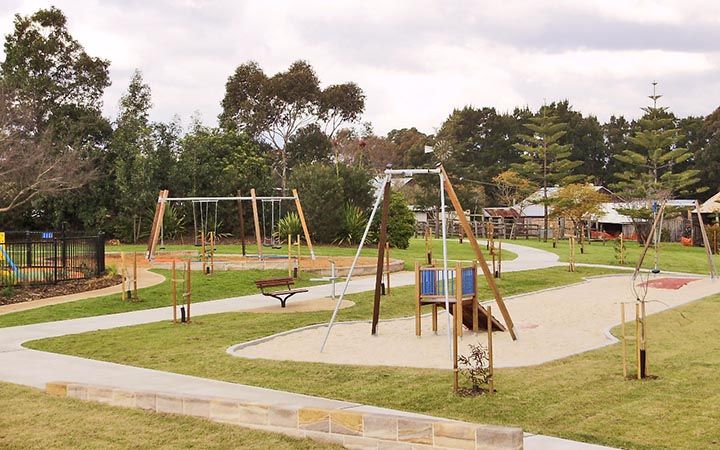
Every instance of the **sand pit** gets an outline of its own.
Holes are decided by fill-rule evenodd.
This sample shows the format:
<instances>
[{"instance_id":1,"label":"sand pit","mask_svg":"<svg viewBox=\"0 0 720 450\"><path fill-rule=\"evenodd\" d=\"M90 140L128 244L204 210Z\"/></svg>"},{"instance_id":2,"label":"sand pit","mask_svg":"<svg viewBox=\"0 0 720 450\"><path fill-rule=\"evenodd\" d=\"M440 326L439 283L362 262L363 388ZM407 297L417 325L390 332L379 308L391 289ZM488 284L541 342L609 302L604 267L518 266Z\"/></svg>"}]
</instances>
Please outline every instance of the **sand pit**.
<instances>
[{"instance_id":1,"label":"sand pit","mask_svg":"<svg viewBox=\"0 0 720 450\"><path fill-rule=\"evenodd\" d=\"M497 367L515 367L539 364L608 345L616 341L606 331L619 323L619 302L633 300L630 277L626 275L592 278L580 284L508 298L506 302L517 328L519 339L513 343L508 333L494 333L495 363ZM445 316L441 314L438 335L431 332L429 316L423 319L423 335L419 338L414 335L414 318L380 321L378 335L370 336L370 322L338 323L333 329L325 351L320 354L319 349L326 329L325 325L305 328L231 347L227 352L240 357L356 365L376 365L427 368L448 368L451 363L445 331ZM646 307L649 315L720 292L720 281L693 277L688 283L674 290L660 289L649 286ZM469 343L486 342L486 333L474 334L467 331L459 344L464 353ZM652 281L667 278L661 275L651 277Z\"/></svg>"}]
</instances>

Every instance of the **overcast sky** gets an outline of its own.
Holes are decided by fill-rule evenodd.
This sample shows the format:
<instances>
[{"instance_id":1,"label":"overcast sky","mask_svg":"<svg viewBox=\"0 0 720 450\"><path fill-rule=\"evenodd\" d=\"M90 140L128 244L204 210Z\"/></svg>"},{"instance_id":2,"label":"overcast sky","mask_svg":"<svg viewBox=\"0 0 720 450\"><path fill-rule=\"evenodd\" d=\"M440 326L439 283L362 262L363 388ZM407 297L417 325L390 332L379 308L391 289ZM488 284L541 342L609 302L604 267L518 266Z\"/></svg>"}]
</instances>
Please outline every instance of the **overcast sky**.
<instances>
[{"instance_id":1,"label":"overcast sky","mask_svg":"<svg viewBox=\"0 0 720 450\"><path fill-rule=\"evenodd\" d=\"M614 113L636 118L647 101L651 80L658 80L663 104L679 115L706 115L720 105L720 1L708 0L647 1L631 0L573 1L530 0L475 1L375 0L350 1L256 0L93 0L81 1L1 0L0 5L0 28L4 35L11 32L14 13L27 14L53 3L68 15L70 30L91 55L110 59L112 84L105 96L106 115L114 117L119 97L124 90L135 67L142 71L153 92L153 119L164 121L177 114L186 122L196 110L207 124L215 124L227 78L240 63L255 59L269 75L286 69L292 61L303 58L312 64L324 85L355 80L368 96L363 120L372 122L376 133L413 126L432 134L454 108L467 105L492 106L504 111L523 104L535 109L544 102L567 98L575 109L605 120Z\"/></svg>"}]
</instances>

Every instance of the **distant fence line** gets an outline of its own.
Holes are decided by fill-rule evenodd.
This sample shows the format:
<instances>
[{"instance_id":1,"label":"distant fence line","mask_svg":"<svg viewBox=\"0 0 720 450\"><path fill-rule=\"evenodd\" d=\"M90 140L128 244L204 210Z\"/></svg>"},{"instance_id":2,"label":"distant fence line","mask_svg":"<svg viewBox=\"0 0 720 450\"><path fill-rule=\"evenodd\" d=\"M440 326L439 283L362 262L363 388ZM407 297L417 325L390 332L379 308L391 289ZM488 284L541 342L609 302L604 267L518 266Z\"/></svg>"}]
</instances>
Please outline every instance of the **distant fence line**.
<instances>
[{"instance_id":1,"label":"distant fence line","mask_svg":"<svg viewBox=\"0 0 720 450\"><path fill-rule=\"evenodd\" d=\"M9 231L0 234L0 288L20 284L53 284L64 281L92 278L105 273L105 235L89 236L74 236L61 232Z\"/></svg>"}]
</instances>

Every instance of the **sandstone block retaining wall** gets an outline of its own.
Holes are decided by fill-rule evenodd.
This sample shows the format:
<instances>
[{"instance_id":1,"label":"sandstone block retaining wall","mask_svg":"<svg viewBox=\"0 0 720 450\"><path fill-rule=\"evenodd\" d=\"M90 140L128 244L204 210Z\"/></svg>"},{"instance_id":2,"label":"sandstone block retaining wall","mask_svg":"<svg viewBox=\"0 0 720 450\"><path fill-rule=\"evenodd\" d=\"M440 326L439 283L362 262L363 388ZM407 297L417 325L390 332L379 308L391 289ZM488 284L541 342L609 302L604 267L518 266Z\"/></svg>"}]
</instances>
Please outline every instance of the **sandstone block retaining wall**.
<instances>
[{"instance_id":1,"label":"sandstone block retaining wall","mask_svg":"<svg viewBox=\"0 0 720 450\"><path fill-rule=\"evenodd\" d=\"M171 394L162 392L138 391L68 382L52 382L46 384L46 392L51 395L98 402L121 407L138 408L156 412L185 415L303 438L338 444L350 449L403 450L438 449L497 450L521 450L523 446L523 434L520 428L476 424L438 419L434 420L418 419L400 415L376 414L340 409L324 409L250 403L229 399Z\"/></svg>"}]
</instances>

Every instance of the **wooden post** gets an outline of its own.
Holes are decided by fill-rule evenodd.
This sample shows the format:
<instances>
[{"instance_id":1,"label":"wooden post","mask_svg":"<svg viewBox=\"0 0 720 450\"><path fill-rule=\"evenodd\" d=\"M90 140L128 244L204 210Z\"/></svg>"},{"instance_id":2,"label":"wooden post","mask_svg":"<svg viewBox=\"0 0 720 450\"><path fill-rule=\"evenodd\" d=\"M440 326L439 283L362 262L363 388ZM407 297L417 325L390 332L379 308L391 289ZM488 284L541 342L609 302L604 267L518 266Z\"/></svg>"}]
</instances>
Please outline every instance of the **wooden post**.
<instances>
[{"instance_id":1,"label":"wooden post","mask_svg":"<svg viewBox=\"0 0 720 450\"><path fill-rule=\"evenodd\" d=\"M501 278L502 270L502 240L498 240L498 274L497 278Z\"/></svg>"},{"instance_id":2,"label":"wooden post","mask_svg":"<svg viewBox=\"0 0 720 450\"><path fill-rule=\"evenodd\" d=\"M386 266L386 293L389 297L390 293L390 246L388 241L386 244L386 252L385 256Z\"/></svg>"},{"instance_id":3,"label":"wooden post","mask_svg":"<svg viewBox=\"0 0 720 450\"><path fill-rule=\"evenodd\" d=\"M298 278L299 276L300 270L301 250L301 242L300 235L297 235L297 239L296 243L297 247L296 252L296 257L297 263L296 265ZM314 256L313 259L314 261Z\"/></svg>"},{"instance_id":4,"label":"wooden post","mask_svg":"<svg viewBox=\"0 0 720 450\"><path fill-rule=\"evenodd\" d=\"M462 280L462 267L460 262L457 261L455 269L455 298L457 306L458 304L457 316L455 319L457 323L458 333L459 336L463 336L463 310L464 312L463 303Z\"/></svg>"},{"instance_id":5,"label":"wooden post","mask_svg":"<svg viewBox=\"0 0 720 450\"><path fill-rule=\"evenodd\" d=\"M215 240L215 232L210 232L210 270L211 274L214 273L214 262Z\"/></svg>"},{"instance_id":6,"label":"wooden post","mask_svg":"<svg viewBox=\"0 0 720 450\"><path fill-rule=\"evenodd\" d=\"M437 333L438 329L438 307L436 303L432 303L432 331Z\"/></svg>"},{"instance_id":7,"label":"wooden post","mask_svg":"<svg viewBox=\"0 0 720 450\"><path fill-rule=\"evenodd\" d=\"M203 229L201 236L201 257L202 269L201 269L203 274L207 274L206 251L206 237Z\"/></svg>"},{"instance_id":8,"label":"wooden post","mask_svg":"<svg viewBox=\"0 0 720 450\"><path fill-rule=\"evenodd\" d=\"M128 283L126 269L125 253L121 251L121 269L120 269L122 289L121 300L126 302L127 298L127 293L129 286L126 284Z\"/></svg>"},{"instance_id":9,"label":"wooden post","mask_svg":"<svg viewBox=\"0 0 720 450\"><path fill-rule=\"evenodd\" d=\"M473 326L473 331L478 334L479 330L479 310L478 285L477 268L477 264L474 260L473 265L473 277L474 287L472 304L473 316L472 314Z\"/></svg>"},{"instance_id":10,"label":"wooden post","mask_svg":"<svg viewBox=\"0 0 720 450\"><path fill-rule=\"evenodd\" d=\"M312 260L315 260L314 248L311 240L309 231L306 222L301 203L300 202L298 193L297 189L293 189L292 191L294 198L297 211L300 219L306 241Z\"/></svg>"},{"instance_id":11,"label":"wooden post","mask_svg":"<svg viewBox=\"0 0 720 450\"><path fill-rule=\"evenodd\" d=\"M487 338L488 352L488 365L489 375L488 382L489 394L493 395L494 391L494 366L493 343L492 313L491 308L489 304L486 310L487 316L487 326L488 334Z\"/></svg>"},{"instance_id":12,"label":"wooden post","mask_svg":"<svg viewBox=\"0 0 720 450\"><path fill-rule=\"evenodd\" d=\"M171 274L171 295L172 301L173 319L173 323L177 323L177 289L176 266L176 261L173 257L172 263Z\"/></svg>"},{"instance_id":13,"label":"wooden post","mask_svg":"<svg viewBox=\"0 0 720 450\"><path fill-rule=\"evenodd\" d=\"M641 379L641 363L640 356L641 352L640 339L640 304L638 301L635 305L635 314L636 328L635 332L636 336L635 335L636 341L636 355L637 375L637 379Z\"/></svg>"},{"instance_id":14,"label":"wooden post","mask_svg":"<svg viewBox=\"0 0 720 450\"><path fill-rule=\"evenodd\" d=\"M420 266L418 261L416 261L415 264L415 320L416 318L415 325L416 336L421 336L421 287Z\"/></svg>"},{"instance_id":15,"label":"wooden post","mask_svg":"<svg viewBox=\"0 0 720 450\"><path fill-rule=\"evenodd\" d=\"M717 272L712 255L708 240L707 233L705 229L704 224L700 210L700 204L696 199L696 210L700 228L704 246L705 248L709 266L711 278L717 278Z\"/></svg>"},{"instance_id":16,"label":"wooden post","mask_svg":"<svg viewBox=\"0 0 720 450\"><path fill-rule=\"evenodd\" d=\"M621 311L621 325L622 347L623 376L626 380L628 375L627 354L627 343L626 339L625 316L625 303L621 301L620 303Z\"/></svg>"},{"instance_id":17,"label":"wooden post","mask_svg":"<svg viewBox=\"0 0 720 450\"><path fill-rule=\"evenodd\" d=\"M187 278L185 284L185 288L186 294L185 292L186 310L186 322L189 323L191 319L190 309L191 305L191 280L192 276L191 269L191 260L187 260L187 271L186 269Z\"/></svg>"},{"instance_id":18,"label":"wooden post","mask_svg":"<svg viewBox=\"0 0 720 450\"><path fill-rule=\"evenodd\" d=\"M292 238L291 234L288 234L288 241L287 239L288 245L287 243L288 251L288 278L292 277Z\"/></svg>"},{"instance_id":19,"label":"wooden post","mask_svg":"<svg viewBox=\"0 0 720 450\"><path fill-rule=\"evenodd\" d=\"M242 202L239 198L237 201L238 205L239 220L240 226L240 233L242 253L243 256L246 256L245 228L244 212ZM238 190L237 197L241 197L241 191Z\"/></svg>"},{"instance_id":20,"label":"wooden post","mask_svg":"<svg viewBox=\"0 0 720 450\"><path fill-rule=\"evenodd\" d=\"M568 241L569 245L569 266L568 268L569 272L575 272L575 238L574 236L570 236Z\"/></svg>"},{"instance_id":21,"label":"wooden post","mask_svg":"<svg viewBox=\"0 0 720 450\"><path fill-rule=\"evenodd\" d=\"M472 245L486 280L500 309L508 330L513 340L517 339L512 319L493 277L489 269L480 247L470 225L465 216L457 196L444 168L440 166L446 190L449 197L458 215L459 220L471 245Z\"/></svg>"},{"instance_id":22,"label":"wooden post","mask_svg":"<svg viewBox=\"0 0 720 450\"><path fill-rule=\"evenodd\" d=\"M164 218L164 214L166 205L166 200L169 195L169 190L161 190L159 193L158 199L149 238L146 257L150 261L154 256L157 243Z\"/></svg>"},{"instance_id":23,"label":"wooden post","mask_svg":"<svg viewBox=\"0 0 720 450\"><path fill-rule=\"evenodd\" d=\"M263 256L262 242L258 210L256 192L253 187L250 192L251 192L251 197L254 225L255 229L256 243L258 251L258 256L261 260Z\"/></svg>"},{"instance_id":24,"label":"wooden post","mask_svg":"<svg viewBox=\"0 0 720 450\"><path fill-rule=\"evenodd\" d=\"M133 252L133 284L132 299L134 300L138 300L138 283L137 278L138 274L137 259L137 252Z\"/></svg>"},{"instance_id":25,"label":"wooden post","mask_svg":"<svg viewBox=\"0 0 720 450\"><path fill-rule=\"evenodd\" d=\"M382 211L381 214L380 233L378 245L378 254L376 268L376 275L372 322L372 335L376 335L379 318L380 301L382 278L384 253L387 240L387 229L391 189L391 183L387 180L384 187Z\"/></svg>"}]
</instances>

